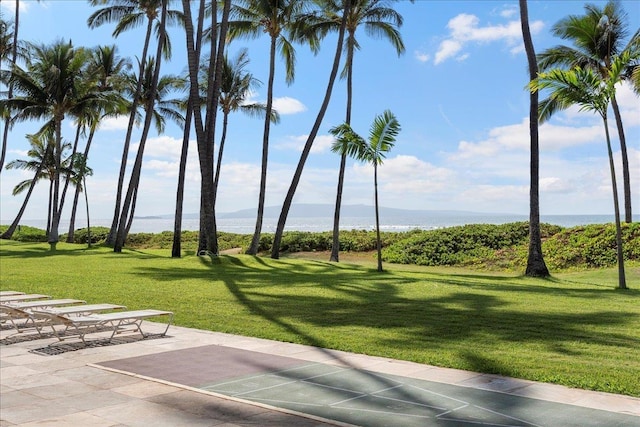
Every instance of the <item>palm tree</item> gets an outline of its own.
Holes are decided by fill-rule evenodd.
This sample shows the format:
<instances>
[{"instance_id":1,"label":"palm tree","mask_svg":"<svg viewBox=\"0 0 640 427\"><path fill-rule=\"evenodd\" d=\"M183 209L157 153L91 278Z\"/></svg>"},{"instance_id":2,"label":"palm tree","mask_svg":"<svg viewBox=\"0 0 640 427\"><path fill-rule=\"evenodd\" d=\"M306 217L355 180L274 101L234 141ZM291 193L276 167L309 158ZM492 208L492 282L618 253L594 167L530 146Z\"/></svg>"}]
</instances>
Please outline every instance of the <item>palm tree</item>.
<instances>
[{"instance_id":1,"label":"palm tree","mask_svg":"<svg viewBox=\"0 0 640 427\"><path fill-rule=\"evenodd\" d=\"M91 51L89 62L87 66L89 79L86 84L95 85L98 92L110 95L110 101L106 108L92 111L83 111L79 118L79 126L84 129L88 127L89 132L85 146L83 155L86 163L93 139L101 120L106 117L114 117L126 113L128 106L128 101L120 94L124 91L125 79L125 71L131 67L129 60L117 56L117 46L111 46L100 46ZM71 217L67 238L67 243L72 243L74 239L75 225L75 215L81 186L76 186L72 208Z\"/></svg>"},{"instance_id":2,"label":"palm tree","mask_svg":"<svg viewBox=\"0 0 640 427\"><path fill-rule=\"evenodd\" d=\"M555 69L539 74L537 78L530 83L531 91L550 90L550 97L541 102L539 108L539 116L541 121L545 121L558 111L568 108L573 105L578 105L582 111L593 111L599 114L603 121L605 132L612 184L616 232L617 253L619 280L618 288L626 289L623 248L617 187L613 155L609 132L607 116L608 108L615 91L615 84L620 80L620 75L630 60L637 60L640 53L633 58L627 50L614 59L605 79L591 68L584 68L576 67L569 70Z\"/></svg>"},{"instance_id":3,"label":"palm tree","mask_svg":"<svg viewBox=\"0 0 640 427\"><path fill-rule=\"evenodd\" d=\"M105 24L115 22L116 26L113 33L113 37L118 37L121 33L137 27L146 20L147 24L138 73L138 83L142 83L142 76L145 71L147 57L154 23L159 26L159 18L164 0L88 0L92 6L106 6L99 9L90 16L87 21L89 28L96 28ZM140 85L134 92L133 103L130 112L129 124L125 138L117 188L113 220L107 240L107 244L114 245L118 222L121 212L122 196L128 155L133 128L136 121L138 95L141 89ZM182 18L182 14L174 10L167 10L167 19L172 22L179 22ZM170 43L168 38L164 36L163 51L170 58ZM156 26L156 33L160 32Z\"/></svg>"},{"instance_id":4,"label":"palm tree","mask_svg":"<svg viewBox=\"0 0 640 427\"><path fill-rule=\"evenodd\" d=\"M61 124L67 114L73 115L86 108L96 108L107 103L107 99L98 92L88 90L81 85L88 53L83 49L75 49L71 42L58 41L51 45L32 46L33 58L29 63L26 71L14 64L8 80L18 95L10 99L0 99L0 111L7 113L15 112L11 122L46 118L55 126L55 137L54 156L56 168L52 193L52 222L48 240L53 251L59 239L58 228L61 214L62 202L60 198L60 180L62 148L62 133Z\"/></svg>"},{"instance_id":5,"label":"palm tree","mask_svg":"<svg viewBox=\"0 0 640 427\"><path fill-rule=\"evenodd\" d=\"M624 47L623 42L628 32L626 18L620 2L610 0L603 8L590 4L585 5L586 14L581 16L571 15L559 21L552 29L553 34L573 43L574 47L561 45L548 49L538 56L538 63L542 72L558 67L568 69L577 67L592 69L604 79L608 78L608 74L616 57L626 50L631 52L640 50L640 31L637 31ZM625 222L632 222L631 192L628 157L624 130L619 108L614 90L611 96L611 103L616 121L620 141L622 160L625 207ZM632 59L626 66L637 62ZM618 78L626 78L623 72Z\"/></svg>"},{"instance_id":6,"label":"palm tree","mask_svg":"<svg viewBox=\"0 0 640 427\"><path fill-rule=\"evenodd\" d=\"M75 223L75 216L78 196L79 192L84 192L85 197L85 201L87 221L87 242L89 247L91 247L91 242L90 223L88 197L86 187L86 176L93 176L93 171L87 164L85 155L81 153L74 153L70 159L70 182L75 186L76 190L74 200L74 208L71 214L71 223ZM73 240L66 240L70 243L73 243Z\"/></svg>"},{"instance_id":7,"label":"palm tree","mask_svg":"<svg viewBox=\"0 0 640 427\"><path fill-rule=\"evenodd\" d=\"M265 104L257 102L249 103L245 103L252 90L256 89L260 86L261 82L255 78L251 73L245 71L245 67L249 64L249 60L247 49L241 49L232 61L225 55L222 73L222 78L220 86L220 97L219 101L220 109L223 113L222 132L219 146L213 188L214 186L214 205L217 194L220 172L227 130L229 113L240 111L252 117L262 117L266 112L267 108ZM271 109L271 113L270 121L275 124L279 123L280 117L276 110Z\"/></svg>"},{"instance_id":8,"label":"palm tree","mask_svg":"<svg viewBox=\"0 0 640 427\"><path fill-rule=\"evenodd\" d=\"M292 204L297 187L302 175L303 169L328 107L331 96L334 83L337 76L342 51L347 19L351 6L351 0L344 0L344 9L337 42L336 49L327 87L323 101L312 128L303 148L300 158L284 201L277 225L272 247L271 257L275 259L279 258L280 245L287 217ZM311 38L309 40L313 43L315 39Z\"/></svg>"},{"instance_id":9,"label":"palm tree","mask_svg":"<svg viewBox=\"0 0 640 427\"><path fill-rule=\"evenodd\" d=\"M220 82L222 74L222 64L224 56L231 5L231 1L224 1L221 20L218 25L218 13L217 2L211 2L210 15L211 19L210 34L209 70L216 70L207 77L207 93L204 105L207 110L203 121L199 90L201 86L199 82L199 72L202 49L204 21L206 10L205 0L200 0L196 28L193 25L190 0L182 0L184 15L184 24L186 36L187 57L189 76L189 94L188 109L193 119L196 136L201 180L200 228L197 255L217 256L218 250L213 191L213 140L215 133L217 111L218 107ZM183 141L187 141L189 128L185 126L185 133ZM186 150L183 142L183 153Z\"/></svg>"},{"instance_id":10,"label":"palm tree","mask_svg":"<svg viewBox=\"0 0 640 427\"><path fill-rule=\"evenodd\" d=\"M19 58L25 58L27 54L26 48L20 42L18 37L20 10L20 0L15 0L15 12L13 24L13 32L8 31L9 27L8 22L2 22L2 50L3 54L1 59L3 63L8 58L11 64L16 64ZM7 143L10 126L9 117L7 116L4 123L2 146L0 153L0 171L2 170L5 160ZM8 89L7 98L10 99L13 97L13 85L9 84ZM5 57L8 52L11 52L11 58Z\"/></svg>"},{"instance_id":11,"label":"palm tree","mask_svg":"<svg viewBox=\"0 0 640 427\"><path fill-rule=\"evenodd\" d=\"M54 136L52 132L43 132L43 133L26 136L31 148L27 153L29 160L18 159L10 162L6 165L6 169L17 169L30 171L34 171L34 178L19 182L14 188L12 194L17 195L21 193L26 189L27 191L24 201L16 217L9 227L0 237L3 239L11 239L18 226L30 199L33 190L36 184L43 179L50 179L50 172L54 163L53 153L54 143Z\"/></svg>"},{"instance_id":12,"label":"palm tree","mask_svg":"<svg viewBox=\"0 0 640 427\"><path fill-rule=\"evenodd\" d=\"M138 102L143 108L145 115L145 120L136 158L131 175L129 186L122 210L115 242L114 249L117 253L121 250L129 230L135 213L137 190L141 174L142 160L152 119L155 124L156 131L160 134L164 132L167 117L181 125L184 123L184 118L180 111L182 104L182 100L178 98L169 98L175 91L184 89L186 82L182 77L171 75L166 75L159 77L160 64L156 64L155 58L148 58ZM132 93L138 85L137 76L130 74L130 83L128 90Z\"/></svg>"},{"instance_id":13,"label":"palm tree","mask_svg":"<svg viewBox=\"0 0 640 427\"><path fill-rule=\"evenodd\" d=\"M378 187L378 165L382 164L386 154L393 148L397 136L401 129L400 125L394 114L387 109L384 113L376 117L371 127L368 142L352 130L352 128L346 123L331 129L330 132L337 140L332 147L332 150L342 155L348 155L353 157L360 161L373 164L374 169L374 192L376 227L378 264L377 268L379 272L383 271L382 267L381 242L379 220Z\"/></svg>"},{"instance_id":14,"label":"palm tree","mask_svg":"<svg viewBox=\"0 0 640 427\"><path fill-rule=\"evenodd\" d=\"M350 124L351 120L353 93L353 59L356 50L360 49L360 45L356 37L357 28L363 27L366 34L375 37L387 39L394 47L399 56L406 50L398 29L403 25L403 18L398 12L388 6L389 0L352 0L352 6L347 17L346 30L345 50L346 58L341 77L347 78L347 99L345 123ZM322 7L321 14L311 14L306 17L302 31L307 31L321 37L332 31L338 31L341 23L342 0L318 0ZM339 261L339 223L344 177L346 165L346 155L342 155L340 162L333 228L333 242L330 261Z\"/></svg>"},{"instance_id":15,"label":"palm tree","mask_svg":"<svg viewBox=\"0 0 640 427\"><path fill-rule=\"evenodd\" d=\"M539 129L538 111L539 97L537 91L530 91L530 111L529 116L530 138L530 202L529 225L529 244L527 265L525 275L533 277L546 277L550 275L543 257L540 227L539 186ZM538 70L534 47L529 26L527 0L520 0L519 4L521 25L524 43L528 61L530 82L538 76Z\"/></svg>"},{"instance_id":16,"label":"palm tree","mask_svg":"<svg viewBox=\"0 0 640 427\"><path fill-rule=\"evenodd\" d=\"M269 36L270 41L269 72L267 89L266 112L264 122L261 168L261 175L256 224L251 244L247 250L247 254L256 254L259 246L263 217L266 187L269 139L273 98L273 91L276 53L278 48L285 62L286 80L288 84L293 82L295 74L295 50L289 39L294 24L306 7L306 2L302 0L243 0L237 4L232 5L230 15L233 19L229 23L229 36L230 40L240 37L256 38L265 33Z\"/></svg>"}]
</instances>

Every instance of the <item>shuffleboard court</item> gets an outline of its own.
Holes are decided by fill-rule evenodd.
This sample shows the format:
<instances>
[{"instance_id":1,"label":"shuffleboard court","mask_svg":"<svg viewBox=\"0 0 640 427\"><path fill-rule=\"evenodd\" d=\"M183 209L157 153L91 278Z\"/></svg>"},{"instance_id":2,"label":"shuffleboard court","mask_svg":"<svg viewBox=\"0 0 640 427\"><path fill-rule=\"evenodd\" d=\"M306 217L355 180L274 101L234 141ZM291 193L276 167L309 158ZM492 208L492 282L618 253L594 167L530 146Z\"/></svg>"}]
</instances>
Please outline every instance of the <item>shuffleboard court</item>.
<instances>
[{"instance_id":1,"label":"shuffleboard court","mask_svg":"<svg viewBox=\"0 0 640 427\"><path fill-rule=\"evenodd\" d=\"M378 427L385 426L503 426L507 427L550 426L640 426L640 417L492 391L382 373L351 367L312 362L299 359L216 345L211 345L99 363L103 367L202 390L244 401L283 409L349 425Z\"/></svg>"}]
</instances>

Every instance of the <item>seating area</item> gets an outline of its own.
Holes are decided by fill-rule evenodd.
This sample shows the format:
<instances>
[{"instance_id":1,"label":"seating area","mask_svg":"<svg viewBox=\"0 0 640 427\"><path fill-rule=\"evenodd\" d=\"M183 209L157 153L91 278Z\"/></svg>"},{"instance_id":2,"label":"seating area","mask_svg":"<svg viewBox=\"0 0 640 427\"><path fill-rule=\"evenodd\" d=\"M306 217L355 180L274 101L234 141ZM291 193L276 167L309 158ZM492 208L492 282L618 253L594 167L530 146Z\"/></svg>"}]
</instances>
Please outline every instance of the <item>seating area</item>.
<instances>
[{"instance_id":1,"label":"seating area","mask_svg":"<svg viewBox=\"0 0 640 427\"><path fill-rule=\"evenodd\" d=\"M18 335L26 331L34 331L33 339L43 338L48 331L60 341L71 340L79 340L85 345L89 344L88 336L92 336L92 341L97 340L111 342L116 335L128 333L139 334L143 338L147 337L142 328L143 321L152 318L166 318L166 328L159 334L164 337L173 321L173 312L153 309L129 310L123 305L107 303L87 304L85 300L73 299L53 299L51 295L33 294L27 294L19 291L5 290L0 292L0 324L3 329L13 329Z\"/></svg>"}]
</instances>

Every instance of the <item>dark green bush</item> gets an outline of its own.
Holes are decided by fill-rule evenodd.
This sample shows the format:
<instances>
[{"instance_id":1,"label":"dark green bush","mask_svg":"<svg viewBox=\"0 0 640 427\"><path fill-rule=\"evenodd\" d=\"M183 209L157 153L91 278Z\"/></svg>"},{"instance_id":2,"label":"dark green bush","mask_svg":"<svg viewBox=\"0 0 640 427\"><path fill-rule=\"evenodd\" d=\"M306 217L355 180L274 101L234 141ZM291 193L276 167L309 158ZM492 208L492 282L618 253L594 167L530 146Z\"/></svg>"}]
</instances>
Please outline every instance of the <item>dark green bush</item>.
<instances>
[{"instance_id":1,"label":"dark green bush","mask_svg":"<svg viewBox=\"0 0 640 427\"><path fill-rule=\"evenodd\" d=\"M19 225L16 229L12 236L12 240L20 241L25 242L46 242L47 240L46 231L44 230L33 227ZM5 225L1 225L0 228L0 234L4 233L10 226Z\"/></svg>"},{"instance_id":2,"label":"dark green bush","mask_svg":"<svg viewBox=\"0 0 640 427\"><path fill-rule=\"evenodd\" d=\"M91 227L90 229L91 243L94 244L104 243L108 237L109 231L109 227ZM74 231L73 238L73 243L83 244L87 244L88 238L88 228L82 228ZM67 233L60 236L60 241L67 241Z\"/></svg>"},{"instance_id":3,"label":"dark green bush","mask_svg":"<svg viewBox=\"0 0 640 427\"><path fill-rule=\"evenodd\" d=\"M508 249L528 242L529 226L528 222L519 222L498 225L488 224L473 224L411 233L405 238L390 245L383 250L383 259L388 262L431 266L454 265L499 265L505 263L497 262L497 251L504 253ZM541 232L544 238L561 231L561 227L545 224L541 224Z\"/></svg>"},{"instance_id":4,"label":"dark green bush","mask_svg":"<svg viewBox=\"0 0 640 427\"><path fill-rule=\"evenodd\" d=\"M598 224L574 227L563 230L543 243L543 251L547 265L552 269L564 269L579 266L584 266L590 268L610 267L617 263L617 249L615 223L602 225ZM623 255L626 260L640 260L640 222L629 223L621 223L623 246Z\"/></svg>"}]
</instances>

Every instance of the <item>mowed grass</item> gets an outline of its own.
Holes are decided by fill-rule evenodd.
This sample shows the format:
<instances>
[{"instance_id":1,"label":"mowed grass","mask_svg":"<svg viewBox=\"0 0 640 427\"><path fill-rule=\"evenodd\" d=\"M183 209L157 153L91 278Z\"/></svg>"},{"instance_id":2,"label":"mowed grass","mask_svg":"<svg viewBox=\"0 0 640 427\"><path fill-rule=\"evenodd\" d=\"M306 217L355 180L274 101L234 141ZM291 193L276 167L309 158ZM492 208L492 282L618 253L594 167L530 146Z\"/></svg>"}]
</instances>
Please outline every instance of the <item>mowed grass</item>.
<instances>
[{"instance_id":1,"label":"mowed grass","mask_svg":"<svg viewBox=\"0 0 640 427\"><path fill-rule=\"evenodd\" d=\"M59 298L79 298L91 303L109 302L127 305L128 309L151 308L173 310L177 325L305 344L475 371L491 373L640 397L640 265L627 265L627 280L632 289L624 291L616 290L616 269L568 273L546 280L525 278L513 275L446 269L433 269L385 264L386 272L376 273L374 264L354 264L287 258L279 260L241 255L221 256L214 260L192 256L172 260L169 250L126 251L117 255L109 249L59 243L57 252L50 252L48 245L0 241L0 288L49 294Z\"/></svg>"}]
</instances>

